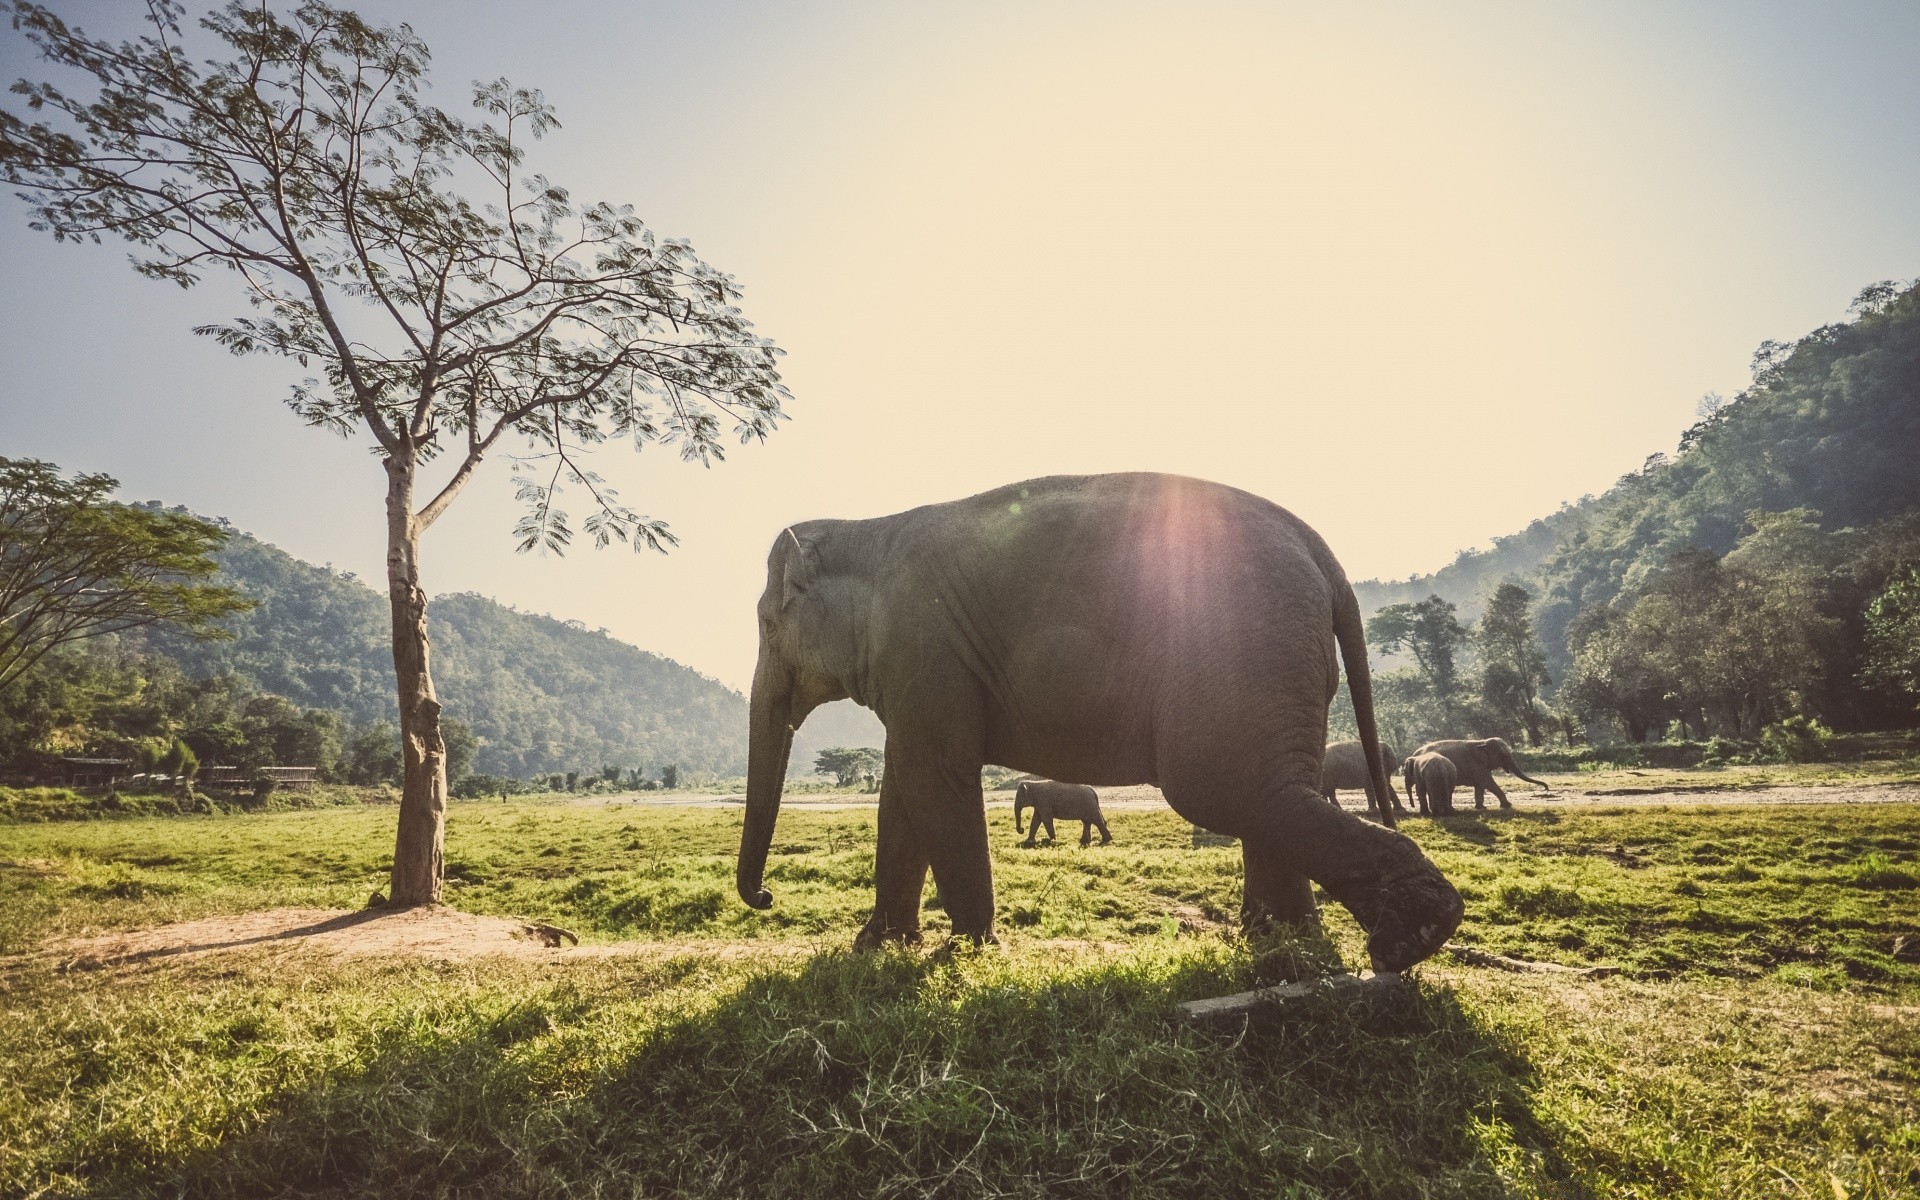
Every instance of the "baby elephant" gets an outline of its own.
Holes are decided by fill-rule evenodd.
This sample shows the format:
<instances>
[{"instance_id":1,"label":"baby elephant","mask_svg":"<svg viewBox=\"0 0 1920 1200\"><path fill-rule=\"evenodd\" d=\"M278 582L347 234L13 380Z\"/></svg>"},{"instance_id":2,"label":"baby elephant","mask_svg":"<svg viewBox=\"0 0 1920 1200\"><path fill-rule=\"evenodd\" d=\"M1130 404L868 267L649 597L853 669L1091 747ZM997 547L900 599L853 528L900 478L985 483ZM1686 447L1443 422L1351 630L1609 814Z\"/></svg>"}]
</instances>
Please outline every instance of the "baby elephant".
<instances>
[{"instance_id":1,"label":"baby elephant","mask_svg":"<svg viewBox=\"0 0 1920 1200\"><path fill-rule=\"evenodd\" d=\"M1419 812L1424 815L1437 816L1453 814L1452 794L1459 781L1458 770L1452 761L1441 754L1429 752L1417 754L1404 761L1403 768L1408 799L1413 801L1417 788Z\"/></svg>"},{"instance_id":2,"label":"baby elephant","mask_svg":"<svg viewBox=\"0 0 1920 1200\"><path fill-rule=\"evenodd\" d=\"M1098 794L1092 786L1031 779L1017 784L1014 807L1016 832L1022 832L1022 813L1030 805L1033 809L1032 825L1022 846L1034 848L1041 825L1045 824L1049 841L1055 840L1054 819L1058 818L1083 821L1081 847L1091 844L1093 828L1099 828L1103 845L1110 843L1112 838L1100 809Z\"/></svg>"}]
</instances>

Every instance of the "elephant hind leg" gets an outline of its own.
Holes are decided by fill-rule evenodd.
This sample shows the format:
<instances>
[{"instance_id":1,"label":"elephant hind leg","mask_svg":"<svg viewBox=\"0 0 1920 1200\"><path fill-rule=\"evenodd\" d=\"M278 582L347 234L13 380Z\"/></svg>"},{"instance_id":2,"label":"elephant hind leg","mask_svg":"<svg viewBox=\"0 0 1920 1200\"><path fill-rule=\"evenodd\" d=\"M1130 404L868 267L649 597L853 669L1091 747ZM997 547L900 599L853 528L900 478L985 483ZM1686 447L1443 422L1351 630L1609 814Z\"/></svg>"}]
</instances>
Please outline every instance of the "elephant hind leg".
<instances>
[{"instance_id":1,"label":"elephant hind leg","mask_svg":"<svg viewBox=\"0 0 1920 1200\"><path fill-rule=\"evenodd\" d=\"M1092 838L1092 825L1091 821L1083 820L1083 825L1082 836L1080 840L1080 847L1085 848L1091 844Z\"/></svg>"},{"instance_id":2,"label":"elephant hind leg","mask_svg":"<svg viewBox=\"0 0 1920 1200\"><path fill-rule=\"evenodd\" d=\"M1095 822L1101 835L1102 845L1111 844L1112 837L1108 826L1103 817L1095 816Z\"/></svg>"}]
</instances>

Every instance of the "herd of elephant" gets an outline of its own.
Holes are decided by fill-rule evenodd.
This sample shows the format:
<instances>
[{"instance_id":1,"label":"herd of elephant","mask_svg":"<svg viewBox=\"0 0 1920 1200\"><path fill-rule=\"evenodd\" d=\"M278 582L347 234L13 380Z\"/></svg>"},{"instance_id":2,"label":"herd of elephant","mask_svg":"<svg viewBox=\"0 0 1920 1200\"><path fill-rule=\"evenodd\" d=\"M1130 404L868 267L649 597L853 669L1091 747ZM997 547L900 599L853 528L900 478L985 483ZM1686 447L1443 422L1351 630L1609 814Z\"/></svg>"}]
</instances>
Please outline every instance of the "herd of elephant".
<instances>
[{"instance_id":1,"label":"herd of elephant","mask_svg":"<svg viewBox=\"0 0 1920 1200\"><path fill-rule=\"evenodd\" d=\"M1134 473L1043 478L879 518L798 522L776 536L758 609L759 651L750 697L749 776L736 882L740 898L758 910L774 903L763 882L795 730L817 706L849 697L875 712L887 730L878 808L873 911L855 940L856 949L920 940L923 891L930 870L957 942L993 943L996 899L980 769L988 762L1072 785L1156 785L1176 812L1200 828L1239 839L1245 868L1241 920L1246 927L1318 922L1314 884L1354 914L1376 971L1399 971L1437 953L1464 917L1462 896L1396 823L1390 760L1378 738L1361 612L1348 578L1324 539L1290 512L1241 489L1165 474ZM1378 814L1372 822L1324 801L1327 716L1344 666L1357 723L1360 783ZM1502 795L1488 775L1440 748L1422 748L1455 764L1455 778ZM1416 754L1415 783L1427 778Z\"/></svg>"},{"instance_id":2,"label":"herd of elephant","mask_svg":"<svg viewBox=\"0 0 1920 1200\"><path fill-rule=\"evenodd\" d=\"M1453 792L1462 785L1474 788L1476 809L1485 808L1485 794L1491 791L1503 809L1513 806L1492 774L1500 769L1545 789L1548 785L1522 772L1503 738L1482 739L1451 739L1427 742L1399 764L1409 804L1417 803L1419 815L1436 817L1453 814ZM1023 846L1033 848L1044 824L1048 840L1056 840L1055 819L1082 822L1080 846L1090 846L1097 828L1103 846L1113 841L1093 786L1031 778L1017 782L1014 803L1015 833L1027 832ZM1338 805L1338 793L1341 789L1368 791L1369 771L1361 742L1345 741L1326 745L1321 774L1321 792L1328 803ZM1395 755L1384 741L1379 747L1382 770L1391 777ZM1406 812L1397 792L1388 789L1396 812ZM1026 810L1034 812L1030 827L1022 823Z\"/></svg>"},{"instance_id":3,"label":"herd of elephant","mask_svg":"<svg viewBox=\"0 0 1920 1200\"><path fill-rule=\"evenodd\" d=\"M1398 764L1409 803L1417 802L1420 815L1443 816L1454 812L1452 797L1457 787L1472 786L1476 810L1485 807L1485 794L1491 791L1502 808L1512 808L1505 792L1493 778L1493 772L1500 769L1545 789L1549 785L1524 773L1514 760L1510 746L1499 737L1480 739L1452 739L1428 742ZM1326 801L1337 806L1339 789L1366 790L1371 774L1361 742L1345 741L1327 745L1321 775L1321 792ZM1391 777L1396 757L1383 741L1378 746L1381 769ZM1389 790L1394 810L1404 812L1398 793ZM1369 807L1378 810L1370 794Z\"/></svg>"}]
</instances>

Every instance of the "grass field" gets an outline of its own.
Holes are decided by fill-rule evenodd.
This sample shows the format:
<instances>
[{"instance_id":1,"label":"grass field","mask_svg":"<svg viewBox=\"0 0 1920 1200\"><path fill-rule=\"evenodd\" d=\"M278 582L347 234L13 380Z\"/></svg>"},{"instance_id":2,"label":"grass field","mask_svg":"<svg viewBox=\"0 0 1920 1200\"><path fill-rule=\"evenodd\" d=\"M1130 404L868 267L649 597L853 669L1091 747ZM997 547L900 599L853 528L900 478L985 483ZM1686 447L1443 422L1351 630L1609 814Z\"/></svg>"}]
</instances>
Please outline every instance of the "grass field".
<instances>
[{"instance_id":1,"label":"grass field","mask_svg":"<svg viewBox=\"0 0 1920 1200\"><path fill-rule=\"evenodd\" d=\"M1238 851L1190 847L1188 826L1164 812L1113 813L1114 846L1016 849L1009 812L993 810L1003 950L975 955L845 954L870 897L872 811L788 808L768 871L775 909L753 914L730 893L740 811L522 802L456 804L449 824L450 901L461 910L552 920L599 946L645 946L639 954L555 952L543 959L340 958L272 948L134 965L64 971L59 938L284 905L358 907L381 882L394 812L380 808L0 826L0 1194L836 1195L1910 1196L1920 1185L1920 805L1525 808L1408 825L1469 901L1460 941L1531 959L1626 968L1612 980L1510 975L1433 961L1408 993L1367 1003L1315 999L1227 1034L1181 1027L1173 1005L1283 976L1298 947L1249 947L1230 931L1238 900ZM1332 948L1357 964L1359 932L1337 907L1327 913Z\"/></svg>"}]
</instances>

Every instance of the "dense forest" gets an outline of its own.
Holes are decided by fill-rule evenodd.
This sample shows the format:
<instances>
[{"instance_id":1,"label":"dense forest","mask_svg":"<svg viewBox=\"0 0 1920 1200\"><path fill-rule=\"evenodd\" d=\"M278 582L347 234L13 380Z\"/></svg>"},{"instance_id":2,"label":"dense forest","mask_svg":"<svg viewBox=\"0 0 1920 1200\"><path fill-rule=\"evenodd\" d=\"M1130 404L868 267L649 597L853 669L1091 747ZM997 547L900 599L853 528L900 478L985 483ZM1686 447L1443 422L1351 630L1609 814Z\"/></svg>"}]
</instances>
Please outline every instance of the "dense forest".
<instances>
[{"instance_id":1,"label":"dense forest","mask_svg":"<svg viewBox=\"0 0 1920 1200\"><path fill-rule=\"evenodd\" d=\"M1673 454L1654 454L1602 496L1588 497L1427 577L1358 586L1374 647L1406 666L1382 675L1383 720L1408 738L1439 730L1497 732L1526 739L1706 736L1752 739L1768 724L1795 718L1850 730L1914 725L1914 578L1920 545L1920 285L1878 284L1861 292L1849 321L1820 328L1791 344L1764 342L1754 358L1752 384L1728 402L1710 397Z\"/></svg>"},{"instance_id":2,"label":"dense forest","mask_svg":"<svg viewBox=\"0 0 1920 1200\"><path fill-rule=\"evenodd\" d=\"M0 746L48 746L70 752L121 753L155 738L181 736L204 763L244 760L334 764L339 775L377 783L397 761L389 751L395 707L386 599L355 577L303 562L237 530L218 554L222 579L255 603L252 611L225 619L232 640L198 641L162 626L95 640L53 656L0 704ZM521 778L614 766L655 779L668 766L703 774L733 775L744 771L745 700L739 693L680 664L573 623L516 611L475 594L438 597L432 605L439 684L452 722L456 764L489 774Z\"/></svg>"}]
</instances>

